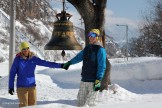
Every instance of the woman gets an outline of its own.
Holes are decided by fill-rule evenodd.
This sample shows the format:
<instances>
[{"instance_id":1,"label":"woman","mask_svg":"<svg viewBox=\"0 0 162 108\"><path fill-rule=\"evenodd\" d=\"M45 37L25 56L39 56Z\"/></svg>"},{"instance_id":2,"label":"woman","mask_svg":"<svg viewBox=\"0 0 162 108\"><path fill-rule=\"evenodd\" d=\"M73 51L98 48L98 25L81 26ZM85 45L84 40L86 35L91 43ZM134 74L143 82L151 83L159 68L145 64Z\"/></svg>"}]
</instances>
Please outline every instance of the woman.
<instances>
[{"instance_id":1,"label":"woman","mask_svg":"<svg viewBox=\"0 0 162 108\"><path fill-rule=\"evenodd\" d=\"M17 54L12 65L10 70L9 81L9 92L12 96L13 95L14 89L14 81L16 74L17 76L17 93L18 97L20 104L19 102L19 107L29 106L37 104L36 103L36 88L35 75L34 71L35 72L36 65L44 66L52 68L62 68L62 64L59 64L54 62L50 62L43 60L42 60L34 55L30 50L29 44L27 42L23 42L20 44L20 48L21 52Z\"/></svg>"}]
</instances>

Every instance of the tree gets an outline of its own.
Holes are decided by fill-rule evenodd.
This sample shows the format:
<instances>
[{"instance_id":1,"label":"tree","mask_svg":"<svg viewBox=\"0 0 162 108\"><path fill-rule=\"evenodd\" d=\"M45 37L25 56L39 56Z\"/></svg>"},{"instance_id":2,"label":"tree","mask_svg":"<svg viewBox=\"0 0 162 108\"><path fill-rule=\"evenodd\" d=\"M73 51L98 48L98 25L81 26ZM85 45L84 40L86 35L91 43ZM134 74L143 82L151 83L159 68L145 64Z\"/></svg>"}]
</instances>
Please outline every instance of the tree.
<instances>
[{"instance_id":1,"label":"tree","mask_svg":"<svg viewBox=\"0 0 162 108\"><path fill-rule=\"evenodd\" d=\"M152 0L151 5L152 3L153 8L154 9L150 11L150 13L145 15L144 17L144 21L145 21L142 25L141 29L140 30L140 35L137 40L133 40L130 46L132 47L131 51L134 50L133 52L135 52L135 55L142 56L148 56L153 54L154 55L158 56L162 56L162 1L160 0Z\"/></svg>"},{"instance_id":2,"label":"tree","mask_svg":"<svg viewBox=\"0 0 162 108\"><path fill-rule=\"evenodd\" d=\"M75 7L83 19L85 26L85 40L87 45L89 42L89 40L87 36L86 36L88 33L92 28L96 28L100 30L101 32L101 40L104 47L105 47L105 34L104 25L105 11L107 0L102 0L102 2L99 0L66 0L70 3ZM111 66L109 61L108 59L106 60L107 64L105 73L101 86L101 90L106 89L108 89L108 84L111 84L110 79L110 68Z\"/></svg>"}]
</instances>

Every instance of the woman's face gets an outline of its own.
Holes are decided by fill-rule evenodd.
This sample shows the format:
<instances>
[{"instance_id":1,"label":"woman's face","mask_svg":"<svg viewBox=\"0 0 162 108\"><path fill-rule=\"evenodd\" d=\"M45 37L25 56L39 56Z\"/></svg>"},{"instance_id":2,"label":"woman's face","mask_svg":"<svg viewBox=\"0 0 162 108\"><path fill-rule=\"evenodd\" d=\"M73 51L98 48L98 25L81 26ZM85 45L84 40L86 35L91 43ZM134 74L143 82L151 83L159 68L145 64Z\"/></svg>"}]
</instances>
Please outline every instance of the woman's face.
<instances>
[{"instance_id":1,"label":"woman's face","mask_svg":"<svg viewBox=\"0 0 162 108\"><path fill-rule=\"evenodd\" d=\"M30 51L28 46L27 48L23 48L21 52L22 52L24 56L28 56Z\"/></svg>"}]
</instances>

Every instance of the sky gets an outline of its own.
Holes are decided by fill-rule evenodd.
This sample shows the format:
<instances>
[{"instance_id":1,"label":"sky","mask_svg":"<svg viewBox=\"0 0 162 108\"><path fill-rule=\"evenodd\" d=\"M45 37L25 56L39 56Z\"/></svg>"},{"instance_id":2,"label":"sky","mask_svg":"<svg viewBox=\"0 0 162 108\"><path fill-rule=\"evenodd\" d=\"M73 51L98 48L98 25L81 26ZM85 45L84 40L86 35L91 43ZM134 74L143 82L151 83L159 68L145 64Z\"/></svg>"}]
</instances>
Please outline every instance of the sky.
<instances>
[{"instance_id":1,"label":"sky","mask_svg":"<svg viewBox=\"0 0 162 108\"><path fill-rule=\"evenodd\" d=\"M129 30L128 31L128 38L137 37L139 36L138 29L138 24L143 21L142 17L147 10L148 12L148 10L150 6L149 1L151 0L107 0L107 6L105 12L106 15L105 20L105 30L107 34L114 38L115 41L120 44L125 43L126 38L125 37L125 27L117 26L115 25L117 24L128 25ZM77 11L76 10L71 4L67 2L66 4L67 6L68 7L66 11L71 14L73 15L71 19L74 25L79 27L84 28L84 27L85 26L81 25L81 21L79 19L81 18ZM53 7L53 8L58 10L59 13L62 9L61 7L60 9L59 3L61 6L61 0L56 0L55 2L51 4Z\"/></svg>"},{"instance_id":2,"label":"sky","mask_svg":"<svg viewBox=\"0 0 162 108\"><path fill-rule=\"evenodd\" d=\"M107 9L111 10L112 11L113 11L115 17L119 17L119 18L121 17L134 20L138 20L141 19L141 12L146 10L148 6L148 1L150 0L108 0L107 5Z\"/></svg>"},{"instance_id":3,"label":"sky","mask_svg":"<svg viewBox=\"0 0 162 108\"><path fill-rule=\"evenodd\" d=\"M114 37L115 40L119 42L125 42L125 34L126 28L123 26L116 26L116 24L124 25L128 25L128 37L129 39L133 37L137 37L139 35L138 33L138 29L139 25L143 20L143 15L145 15L145 12L149 10L150 5L149 2L151 0L108 0L107 5L106 12L107 10L106 15L107 15L105 29L106 27L107 32L110 36Z\"/></svg>"}]
</instances>

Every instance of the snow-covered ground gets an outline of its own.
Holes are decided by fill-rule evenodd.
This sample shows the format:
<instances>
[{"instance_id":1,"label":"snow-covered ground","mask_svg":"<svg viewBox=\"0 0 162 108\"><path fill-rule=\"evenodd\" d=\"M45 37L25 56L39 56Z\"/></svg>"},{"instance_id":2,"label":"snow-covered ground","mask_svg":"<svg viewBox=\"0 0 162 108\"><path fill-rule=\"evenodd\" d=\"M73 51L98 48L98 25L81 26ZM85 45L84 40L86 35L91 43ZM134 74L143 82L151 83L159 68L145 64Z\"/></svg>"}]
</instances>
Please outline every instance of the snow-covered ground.
<instances>
[{"instance_id":1,"label":"snow-covered ground","mask_svg":"<svg viewBox=\"0 0 162 108\"><path fill-rule=\"evenodd\" d=\"M162 58L152 57L144 57L140 58L129 58L129 62L124 59L109 59L112 65L111 76L112 85L110 86L108 91L104 91L98 94L96 101L96 106L93 108L151 108L161 108L162 104L161 102L162 98ZM80 79L80 75L82 63L80 63L70 67L68 71L61 69L55 69L43 67L38 66L36 70L37 94L37 106L29 106L32 108L73 108L77 107L76 104L76 99L79 88ZM0 76L3 76L0 79L0 108L18 108L18 101L16 93L12 96L8 94L8 62L0 63ZM113 92L113 89L115 89L116 93Z\"/></svg>"}]
</instances>

